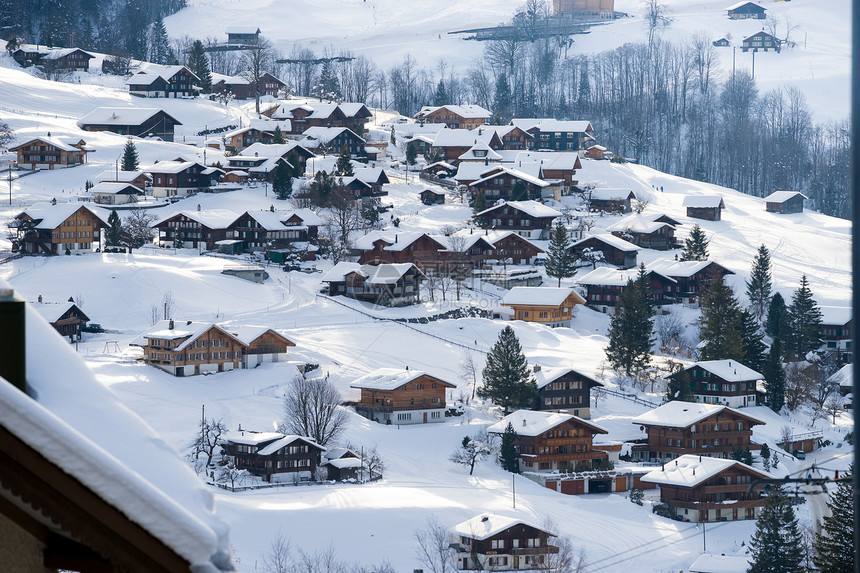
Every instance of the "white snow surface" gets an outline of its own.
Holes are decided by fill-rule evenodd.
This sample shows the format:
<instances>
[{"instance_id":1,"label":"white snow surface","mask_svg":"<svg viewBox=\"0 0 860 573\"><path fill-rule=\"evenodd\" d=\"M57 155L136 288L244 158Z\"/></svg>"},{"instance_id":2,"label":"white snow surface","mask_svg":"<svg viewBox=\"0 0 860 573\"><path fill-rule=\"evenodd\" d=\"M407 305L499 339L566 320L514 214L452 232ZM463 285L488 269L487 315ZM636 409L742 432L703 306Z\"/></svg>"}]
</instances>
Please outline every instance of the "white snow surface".
<instances>
[{"instance_id":1,"label":"white snow surface","mask_svg":"<svg viewBox=\"0 0 860 573\"><path fill-rule=\"evenodd\" d=\"M671 401L632 419L632 423L636 424L665 426L679 428L684 428L715 414L726 410L750 417L757 421L746 409L733 409L723 405L685 402L681 401Z\"/></svg>"},{"instance_id":2,"label":"white snow surface","mask_svg":"<svg viewBox=\"0 0 860 573\"><path fill-rule=\"evenodd\" d=\"M736 465L758 474L765 479L771 477L768 473L731 459L714 458L706 456L686 454L664 464L661 468L657 468L642 477L642 481L653 483L684 487L693 487Z\"/></svg>"}]
</instances>

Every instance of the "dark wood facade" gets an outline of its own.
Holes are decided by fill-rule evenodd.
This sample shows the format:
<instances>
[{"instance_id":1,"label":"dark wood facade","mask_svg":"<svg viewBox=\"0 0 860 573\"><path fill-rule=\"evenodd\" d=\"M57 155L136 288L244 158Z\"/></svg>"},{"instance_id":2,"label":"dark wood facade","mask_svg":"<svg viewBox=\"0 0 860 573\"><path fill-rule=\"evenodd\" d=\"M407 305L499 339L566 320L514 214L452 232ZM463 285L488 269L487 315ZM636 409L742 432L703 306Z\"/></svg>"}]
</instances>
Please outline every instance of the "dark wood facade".
<instances>
[{"instance_id":1,"label":"dark wood facade","mask_svg":"<svg viewBox=\"0 0 860 573\"><path fill-rule=\"evenodd\" d=\"M456 388L453 384L422 372L416 377L408 377L408 371L396 371L392 369L383 369L391 371L392 376L404 375L407 380L402 384L392 387L388 384L381 384L376 387L371 383L362 382L368 377L359 378L351 387L360 387L360 399L355 406L357 413L376 422L387 424L407 424L440 422L444 420L444 410L446 406L446 390Z\"/></svg>"},{"instance_id":2,"label":"dark wood facade","mask_svg":"<svg viewBox=\"0 0 860 573\"><path fill-rule=\"evenodd\" d=\"M72 341L78 340L83 329L91 319L73 303L67 306L69 307L56 318L48 321L60 334Z\"/></svg>"},{"instance_id":3,"label":"dark wood facade","mask_svg":"<svg viewBox=\"0 0 860 573\"><path fill-rule=\"evenodd\" d=\"M188 97L196 94L195 85L201 80L185 66L165 66L149 71L144 71L134 75L126 81L130 94L145 97Z\"/></svg>"},{"instance_id":4,"label":"dark wood facade","mask_svg":"<svg viewBox=\"0 0 860 573\"><path fill-rule=\"evenodd\" d=\"M440 250L445 249L444 245L426 234L421 234L404 247L397 242L399 235L395 236L395 242L380 238L373 242L373 248L360 251L359 263L364 264L399 263L412 263L425 271L438 265L441 259ZM386 249L387 247L399 247L395 250Z\"/></svg>"},{"instance_id":5,"label":"dark wood facade","mask_svg":"<svg viewBox=\"0 0 860 573\"><path fill-rule=\"evenodd\" d=\"M766 32L760 31L753 35L742 40L742 51L745 52L751 51L756 52L760 51L767 52L772 50L778 53L781 51L781 40Z\"/></svg>"},{"instance_id":6,"label":"dark wood facade","mask_svg":"<svg viewBox=\"0 0 860 573\"><path fill-rule=\"evenodd\" d=\"M474 217L479 226L484 229L510 230L531 239L546 240L550 239L550 232L553 221L562 213L550 214L543 216L537 216L519 207L515 204L505 203L483 211ZM543 208L548 211L548 208Z\"/></svg>"},{"instance_id":7,"label":"dark wood facade","mask_svg":"<svg viewBox=\"0 0 860 573\"><path fill-rule=\"evenodd\" d=\"M727 14L729 18L734 20L745 19L765 19L765 8L752 2L748 2L744 3L738 3L727 9Z\"/></svg>"},{"instance_id":8,"label":"dark wood facade","mask_svg":"<svg viewBox=\"0 0 860 573\"><path fill-rule=\"evenodd\" d=\"M165 141L174 141L174 129L176 125L183 125L177 120L160 109L142 122L135 124L102 123L82 121L77 123L83 130L95 132L107 131L122 135L129 135L139 137L157 137Z\"/></svg>"},{"instance_id":9,"label":"dark wood facade","mask_svg":"<svg viewBox=\"0 0 860 573\"><path fill-rule=\"evenodd\" d=\"M534 409L540 411L563 411L585 419L590 418L590 393L592 388L604 385L594 379L572 369L571 369L567 372L542 385L539 378L538 389L538 399ZM537 375L541 370L536 370Z\"/></svg>"},{"instance_id":10,"label":"dark wood facade","mask_svg":"<svg viewBox=\"0 0 860 573\"><path fill-rule=\"evenodd\" d=\"M351 270L342 277L323 278L323 282L329 283L329 295L334 296L340 295L366 302L386 306L404 306L418 303L420 299L420 285L425 276L414 264L394 281L378 281L374 279L375 270L368 268L369 274L364 272L360 269Z\"/></svg>"},{"instance_id":11,"label":"dark wood facade","mask_svg":"<svg viewBox=\"0 0 860 573\"><path fill-rule=\"evenodd\" d=\"M235 465L237 469L246 471L261 478L266 482L279 481L289 481L294 475L296 480L306 481L313 478L320 463L320 456L325 449L308 438L297 436L286 436L276 437L255 443L244 443L241 436L228 437L223 447L225 454ZM255 433L245 431L249 436Z\"/></svg>"},{"instance_id":12,"label":"dark wood facade","mask_svg":"<svg viewBox=\"0 0 860 573\"><path fill-rule=\"evenodd\" d=\"M152 226L158 231L160 245L169 247L214 250L216 241L227 239L227 228L216 228L208 225L184 213L179 213Z\"/></svg>"},{"instance_id":13,"label":"dark wood facade","mask_svg":"<svg viewBox=\"0 0 860 573\"><path fill-rule=\"evenodd\" d=\"M501 236L497 235L488 237L493 246L492 258L501 261L511 260L514 265L525 265L530 263L544 251L536 245L528 240L513 232L502 232Z\"/></svg>"},{"instance_id":14,"label":"dark wood facade","mask_svg":"<svg viewBox=\"0 0 860 573\"><path fill-rule=\"evenodd\" d=\"M468 185L473 198L477 192L482 192L489 203L501 199L508 200L512 200L511 193L515 184L520 181L526 186L527 194L527 199L535 200L541 198L543 189L549 185L538 185L530 178L526 178L519 175L515 171L499 168L501 169L486 174L480 179Z\"/></svg>"},{"instance_id":15,"label":"dark wood facade","mask_svg":"<svg viewBox=\"0 0 860 573\"><path fill-rule=\"evenodd\" d=\"M426 205L443 204L445 203L445 192L438 192L431 189L426 189L418 193L422 203Z\"/></svg>"},{"instance_id":16,"label":"dark wood facade","mask_svg":"<svg viewBox=\"0 0 860 573\"><path fill-rule=\"evenodd\" d=\"M654 230L634 229L612 230L612 234L640 247L658 250L669 250L677 247L675 236L675 229L672 225L666 224L655 225Z\"/></svg>"},{"instance_id":17,"label":"dark wood facade","mask_svg":"<svg viewBox=\"0 0 860 573\"><path fill-rule=\"evenodd\" d=\"M51 169L76 166L86 162L86 143L82 140L73 144L69 144L49 138L38 138L8 149L17 153L16 163L19 169Z\"/></svg>"},{"instance_id":18,"label":"dark wood facade","mask_svg":"<svg viewBox=\"0 0 860 573\"><path fill-rule=\"evenodd\" d=\"M582 259L584 253L589 249L593 252L600 251L603 255L603 261L607 263L623 269L630 268L636 266L638 250L623 250L614 245L607 242L599 237L593 236L579 241L573 244L571 248L572 254L578 259Z\"/></svg>"},{"instance_id":19,"label":"dark wood facade","mask_svg":"<svg viewBox=\"0 0 860 573\"><path fill-rule=\"evenodd\" d=\"M510 520L510 525L502 530L484 537L472 531L481 531L481 524L461 524L454 529L455 537L451 546L455 553L456 568L460 570L482 570L489 571L520 570L539 571L549 567L549 557L559 553L559 547L550 544L550 538L555 535L538 527L521 522ZM499 519L494 516L484 518L490 520Z\"/></svg>"},{"instance_id":20,"label":"dark wood facade","mask_svg":"<svg viewBox=\"0 0 860 573\"><path fill-rule=\"evenodd\" d=\"M93 243L99 241L101 228L107 223L85 206L81 206L66 217L54 228L55 223L47 223L48 217L42 218L41 212L33 212L33 215L25 211L17 216L13 224L16 231L16 237L13 241L13 248L27 254L52 254L57 255L80 250L85 251L92 251Z\"/></svg>"}]
</instances>

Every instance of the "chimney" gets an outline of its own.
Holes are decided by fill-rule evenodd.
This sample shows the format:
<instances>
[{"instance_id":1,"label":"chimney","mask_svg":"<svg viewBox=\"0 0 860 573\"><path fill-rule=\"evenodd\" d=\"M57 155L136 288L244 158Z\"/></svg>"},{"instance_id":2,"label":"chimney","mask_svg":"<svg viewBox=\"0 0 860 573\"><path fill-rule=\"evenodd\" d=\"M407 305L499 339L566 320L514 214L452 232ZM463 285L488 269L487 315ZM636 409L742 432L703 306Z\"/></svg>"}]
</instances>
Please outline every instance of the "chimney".
<instances>
[{"instance_id":1,"label":"chimney","mask_svg":"<svg viewBox=\"0 0 860 573\"><path fill-rule=\"evenodd\" d=\"M396 245L398 242L398 236L399 235L395 234L395 241L394 241Z\"/></svg>"},{"instance_id":2,"label":"chimney","mask_svg":"<svg viewBox=\"0 0 860 573\"><path fill-rule=\"evenodd\" d=\"M273 212L275 211L274 205L272 203L270 206L270 211Z\"/></svg>"},{"instance_id":3,"label":"chimney","mask_svg":"<svg viewBox=\"0 0 860 573\"><path fill-rule=\"evenodd\" d=\"M483 522L487 522L489 519L489 517L487 516L483 516L481 521Z\"/></svg>"},{"instance_id":4,"label":"chimney","mask_svg":"<svg viewBox=\"0 0 860 573\"><path fill-rule=\"evenodd\" d=\"M695 476L695 468L693 468L692 473L693 476Z\"/></svg>"},{"instance_id":5,"label":"chimney","mask_svg":"<svg viewBox=\"0 0 860 573\"><path fill-rule=\"evenodd\" d=\"M406 370L408 371L409 370L409 366L407 364L406 366Z\"/></svg>"},{"instance_id":6,"label":"chimney","mask_svg":"<svg viewBox=\"0 0 860 573\"><path fill-rule=\"evenodd\" d=\"M534 365L533 366L533 372L536 373L541 371L541 366L537 364L536 364Z\"/></svg>"},{"instance_id":7,"label":"chimney","mask_svg":"<svg viewBox=\"0 0 860 573\"><path fill-rule=\"evenodd\" d=\"M665 465L663 462L661 465L661 471L665 472Z\"/></svg>"},{"instance_id":8,"label":"chimney","mask_svg":"<svg viewBox=\"0 0 860 573\"><path fill-rule=\"evenodd\" d=\"M0 376L22 391L26 392L26 351L25 328L25 301L15 296L13 289L0 289L0 346L3 350L3 360L0 360Z\"/></svg>"},{"instance_id":9,"label":"chimney","mask_svg":"<svg viewBox=\"0 0 860 573\"><path fill-rule=\"evenodd\" d=\"M522 422L523 422L523 426L524 428L527 424L527 422L525 418L524 418Z\"/></svg>"},{"instance_id":10,"label":"chimney","mask_svg":"<svg viewBox=\"0 0 860 573\"><path fill-rule=\"evenodd\" d=\"M43 298L42 295L39 295L38 298L38 302L41 303L43 302Z\"/></svg>"},{"instance_id":11,"label":"chimney","mask_svg":"<svg viewBox=\"0 0 860 573\"><path fill-rule=\"evenodd\" d=\"M174 320L170 318L168 326L168 330L173 330L174 328Z\"/></svg>"},{"instance_id":12,"label":"chimney","mask_svg":"<svg viewBox=\"0 0 860 573\"><path fill-rule=\"evenodd\" d=\"M197 204L197 211L200 212L201 210L201 205L199 204Z\"/></svg>"},{"instance_id":13,"label":"chimney","mask_svg":"<svg viewBox=\"0 0 860 573\"><path fill-rule=\"evenodd\" d=\"M191 325L192 323L191 319L190 321L189 319L186 323L186 325Z\"/></svg>"}]
</instances>

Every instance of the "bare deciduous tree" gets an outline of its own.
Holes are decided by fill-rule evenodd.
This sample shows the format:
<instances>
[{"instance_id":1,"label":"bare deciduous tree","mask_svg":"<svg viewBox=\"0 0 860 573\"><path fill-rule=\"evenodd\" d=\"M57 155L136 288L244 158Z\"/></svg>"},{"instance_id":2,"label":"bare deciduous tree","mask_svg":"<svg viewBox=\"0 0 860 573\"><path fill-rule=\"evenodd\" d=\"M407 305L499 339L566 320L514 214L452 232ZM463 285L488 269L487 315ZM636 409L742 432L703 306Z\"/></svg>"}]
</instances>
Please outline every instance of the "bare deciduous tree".
<instances>
[{"instance_id":1,"label":"bare deciduous tree","mask_svg":"<svg viewBox=\"0 0 860 573\"><path fill-rule=\"evenodd\" d=\"M205 466L210 466L215 454L221 446L223 441L222 438L223 434L227 432L227 428L221 419L217 419L213 418L201 421L200 428L196 435L191 442L192 458L199 459L201 454L206 456Z\"/></svg>"},{"instance_id":2,"label":"bare deciduous tree","mask_svg":"<svg viewBox=\"0 0 860 573\"><path fill-rule=\"evenodd\" d=\"M151 242L155 235L151 225L156 220L155 216L148 213L142 209L134 209L129 216L125 220L123 226L124 231L128 234L130 252L132 248L139 248L144 244Z\"/></svg>"},{"instance_id":3,"label":"bare deciduous tree","mask_svg":"<svg viewBox=\"0 0 860 573\"><path fill-rule=\"evenodd\" d=\"M244 69L241 75L253 85L255 89L255 111L260 118L260 89L263 75L273 70L276 57L276 52L269 40L263 37L258 37L255 41L247 44L244 52L241 58L241 62Z\"/></svg>"},{"instance_id":4,"label":"bare deciduous tree","mask_svg":"<svg viewBox=\"0 0 860 573\"><path fill-rule=\"evenodd\" d=\"M172 294L172 290L167 290L163 295L161 303L162 319L167 320L173 317L174 312L175 308L175 301Z\"/></svg>"},{"instance_id":5,"label":"bare deciduous tree","mask_svg":"<svg viewBox=\"0 0 860 573\"><path fill-rule=\"evenodd\" d=\"M309 437L322 446L334 441L343 433L348 421L348 414L341 406L342 402L340 392L327 380L322 378L310 379L296 377L285 397L284 402L285 419L282 425L285 433L296 434Z\"/></svg>"},{"instance_id":6,"label":"bare deciduous tree","mask_svg":"<svg viewBox=\"0 0 860 573\"><path fill-rule=\"evenodd\" d=\"M235 488L237 484L241 485L248 474L247 470L237 468L234 462L231 461L220 467L216 478L216 482L222 484L229 484L230 488Z\"/></svg>"},{"instance_id":7,"label":"bare deciduous tree","mask_svg":"<svg viewBox=\"0 0 860 573\"><path fill-rule=\"evenodd\" d=\"M470 468L469 475L473 475L475 464L493 452L493 448L485 432L480 432L472 437L464 437L459 448L452 453L449 459L453 462Z\"/></svg>"},{"instance_id":8,"label":"bare deciduous tree","mask_svg":"<svg viewBox=\"0 0 860 573\"><path fill-rule=\"evenodd\" d=\"M371 481L382 477L385 466L385 463L379 454L375 445L372 449L365 451L362 460L362 470L364 474L364 478Z\"/></svg>"},{"instance_id":9,"label":"bare deciduous tree","mask_svg":"<svg viewBox=\"0 0 860 573\"><path fill-rule=\"evenodd\" d=\"M577 552L569 536L559 536L552 537L552 543L558 547L559 551L556 553L549 553L544 557L543 562L537 563L538 570L544 573L585 573L585 553L583 548ZM544 530L552 532L559 531L556 525L551 519L547 519L542 526Z\"/></svg>"},{"instance_id":10,"label":"bare deciduous tree","mask_svg":"<svg viewBox=\"0 0 860 573\"><path fill-rule=\"evenodd\" d=\"M479 370L476 357L474 353L466 349L463 353L463 357L460 363L460 373L463 378L471 387L471 400L474 400L476 391L476 386L478 378Z\"/></svg>"},{"instance_id":11,"label":"bare deciduous tree","mask_svg":"<svg viewBox=\"0 0 860 573\"><path fill-rule=\"evenodd\" d=\"M275 537L271 540L269 552L263 558L263 566L265 573L292 573L291 549L291 545L288 539L279 531Z\"/></svg>"},{"instance_id":12,"label":"bare deciduous tree","mask_svg":"<svg viewBox=\"0 0 860 573\"><path fill-rule=\"evenodd\" d=\"M415 532L416 548L417 557L423 566L431 573L445 573L452 572L457 570L449 545L447 530L434 517L430 517L427 521L424 528Z\"/></svg>"}]
</instances>

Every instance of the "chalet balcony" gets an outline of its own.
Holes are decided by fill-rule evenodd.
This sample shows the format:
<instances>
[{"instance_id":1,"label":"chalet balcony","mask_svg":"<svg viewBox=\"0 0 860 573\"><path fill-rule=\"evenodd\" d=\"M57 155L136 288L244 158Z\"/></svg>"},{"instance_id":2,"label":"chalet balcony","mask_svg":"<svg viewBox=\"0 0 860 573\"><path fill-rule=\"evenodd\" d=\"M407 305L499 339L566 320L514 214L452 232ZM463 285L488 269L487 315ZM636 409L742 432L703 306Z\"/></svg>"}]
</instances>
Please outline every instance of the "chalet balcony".
<instances>
[{"instance_id":1,"label":"chalet balcony","mask_svg":"<svg viewBox=\"0 0 860 573\"><path fill-rule=\"evenodd\" d=\"M750 482L745 484L733 484L717 485L705 486L699 489L705 494L729 493L744 494L748 493L751 486ZM763 488L763 484L756 484L755 489L759 490Z\"/></svg>"},{"instance_id":2,"label":"chalet balcony","mask_svg":"<svg viewBox=\"0 0 860 573\"><path fill-rule=\"evenodd\" d=\"M722 502L701 502L685 501L668 499L662 500L674 508L698 510L726 509L756 507L760 506L764 504L764 498L749 500L726 500Z\"/></svg>"},{"instance_id":3,"label":"chalet balcony","mask_svg":"<svg viewBox=\"0 0 860 573\"><path fill-rule=\"evenodd\" d=\"M536 555L555 554L559 553L559 547L557 546L548 545L543 547L527 547L506 549L501 551L508 552L509 554L518 556L525 555Z\"/></svg>"}]
</instances>

